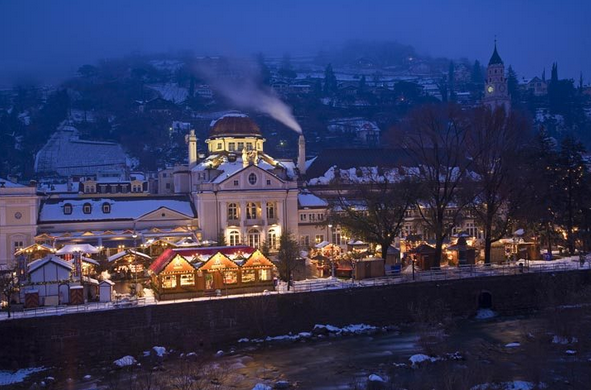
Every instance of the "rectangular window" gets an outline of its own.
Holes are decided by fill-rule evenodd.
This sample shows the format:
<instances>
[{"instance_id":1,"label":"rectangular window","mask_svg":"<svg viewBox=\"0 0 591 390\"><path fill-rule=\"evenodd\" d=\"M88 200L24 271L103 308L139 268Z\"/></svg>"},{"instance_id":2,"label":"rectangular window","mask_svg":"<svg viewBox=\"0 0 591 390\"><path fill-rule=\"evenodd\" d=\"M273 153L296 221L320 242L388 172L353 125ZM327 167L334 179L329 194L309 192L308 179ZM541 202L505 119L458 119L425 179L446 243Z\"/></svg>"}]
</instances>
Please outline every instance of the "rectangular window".
<instances>
[{"instance_id":1,"label":"rectangular window","mask_svg":"<svg viewBox=\"0 0 591 390\"><path fill-rule=\"evenodd\" d=\"M259 281L268 281L272 279L272 277L271 270L267 269L263 269L259 270Z\"/></svg>"},{"instance_id":2,"label":"rectangular window","mask_svg":"<svg viewBox=\"0 0 591 390\"><path fill-rule=\"evenodd\" d=\"M247 151L249 151L253 150L253 146L251 142L248 142L246 145Z\"/></svg>"},{"instance_id":3,"label":"rectangular window","mask_svg":"<svg viewBox=\"0 0 591 390\"><path fill-rule=\"evenodd\" d=\"M162 284L162 288L167 289L175 288L177 284L176 275L167 275L163 277Z\"/></svg>"},{"instance_id":4,"label":"rectangular window","mask_svg":"<svg viewBox=\"0 0 591 390\"><path fill-rule=\"evenodd\" d=\"M307 219L307 214L301 214L300 217L300 221L305 222Z\"/></svg>"},{"instance_id":5,"label":"rectangular window","mask_svg":"<svg viewBox=\"0 0 591 390\"><path fill-rule=\"evenodd\" d=\"M318 214L318 219L319 221L323 221L324 219L324 214Z\"/></svg>"},{"instance_id":6,"label":"rectangular window","mask_svg":"<svg viewBox=\"0 0 591 390\"><path fill-rule=\"evenodd\" d=\"M255 271L253 270L243 270L242 275L242 283L248 283L255 282Z\"/></svg>"},{"instance_id":7,"label":"rectangular window","mask_svg":"<svg viewBox=\"0 0 591 390\"><path fill-rule=\"evenodd\" d=\"M235 142L229 142L228 146L228 150L231 152L235 151L236 150L236 146Z\"/></svg>"},{"instance_id":8,"label":"rectangular window","mask_svg":"<svg viewBox=\"0 0 591 390\"><path fill-rule=\"evenodd\" d=\"M234 180L233 184L234 182L234 186L239 186L239 181L238 180Z\"/></svg>"},{"instance_id":9,"label":"rectangular window","mask_svg":"<svg viewBox=\"0 0 591 390\"><path fill-rule=\"evenodd\" d=\"M166 189L170 189L171 187L171 183L166 183L165 187Z\"/></svg>"},{"instance_id":10,"label":"rectangular window","mask_svg":"<svg viewBox=\"0 0 591 390\"><path fill-rule=\"evenodd\" d=\"M309 221L311 222L316 220L316 215L314 214L309 214Z\"/></svg>"},{"instance_id":11,"label":"rectangular window","mask_svg":"<svg viewBox=\"0 0 591 390\"><path fill-rule=\"evenodd\" d=\"M315 238L315 243L320 243L324 241L324 236L322 235L316 235Z\"/></svg>"},{"instance_id":12,"label":"rectangular window","mask_svg":"<svg viewBox=\"0 0 591 390\"><path fill-rule=\"evenodd\" d=\"M239 142L238 141L237 146L238 151L242 151L244 148L244 142Z\"/></svg>"},{"instance_id":13,"label":"rectangular window","mask_svg":"<svg viewBox=\"0 0 591 390\"><path fill-rule=\"evenodd\" d=\"M225 271L223 274L224 280L224 284L233 284L237 283L237 272L235 271Z\"/></svg>"},{"instance_id":14,"label":"rectangular window","mask_svg":"<svg viewBox=\"0 0 591 390\"><path fill-rule=\"evenodd\" d=\"M300 237L300 245L303 246L309 246L309 236L307 235L303 235L301 236Z\"/></svg>"},{"instance_id":15,"label":"rectangular window","mask_svg":"<svg viewBox=\"0 0 591 390\"><path fill-rule=\"evenodd\" d=\"M271 185L271 180L267 179L269 180L266 180L266 184L269 185Z\"/></svg>"},{"instance_id":16,"label":"rectangular window","mask_svg":"<svg viewBox=\"0 0 591 390\"><path fill-rule=\"evenodd\" d=\"M191 286L195 285L194 275L192 274L182 274L181 277L180 285L183 286Z\"/></svg>"},{"instance_id":17,"label":"rectangular window","mask_svg":"<svg viewBox=\"0 0 591 390\"><path fill-rule=\"evenodd\" d=\"M218 142L217 145L217 150L222 150L223 144L220 142Z\"/></svg>"}]
</instances>

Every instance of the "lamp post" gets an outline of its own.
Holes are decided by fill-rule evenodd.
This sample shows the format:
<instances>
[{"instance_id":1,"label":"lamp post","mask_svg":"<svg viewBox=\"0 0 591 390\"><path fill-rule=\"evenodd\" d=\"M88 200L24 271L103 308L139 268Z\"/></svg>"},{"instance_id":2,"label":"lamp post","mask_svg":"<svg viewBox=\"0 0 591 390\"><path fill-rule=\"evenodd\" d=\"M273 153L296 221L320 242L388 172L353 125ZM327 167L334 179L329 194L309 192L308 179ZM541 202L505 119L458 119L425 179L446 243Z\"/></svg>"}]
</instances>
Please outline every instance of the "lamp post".
<instances>
[{"instance_id":1,"label":"lamp post","mask_svg":"<svg viewBox=\"0 0 591 390\"><path fill-rule=\"evenodd\" d=\"M329 250L331 265L331 278L334 279L335 277L335 267L334 254L332 248L329 249ZM332 229L333 225L331 224L328 225L329 229L329 238L328 236L329 247L332 243Z\"/></svg>"}]
</instances>

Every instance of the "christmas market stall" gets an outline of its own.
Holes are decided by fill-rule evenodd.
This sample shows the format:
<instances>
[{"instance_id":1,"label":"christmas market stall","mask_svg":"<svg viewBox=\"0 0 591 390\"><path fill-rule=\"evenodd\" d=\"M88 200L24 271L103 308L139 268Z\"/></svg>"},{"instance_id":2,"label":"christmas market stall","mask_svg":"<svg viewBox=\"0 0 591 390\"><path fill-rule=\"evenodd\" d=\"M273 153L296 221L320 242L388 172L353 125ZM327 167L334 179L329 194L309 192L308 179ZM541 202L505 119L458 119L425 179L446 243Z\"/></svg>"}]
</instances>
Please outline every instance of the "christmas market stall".
<instances>
[{"instance_id":1,"label":"christmas market stall","mask_svg":"<svg viewBox=\"0 0 591 390\"><path fill-rule=\"evenodd\" d=\"M178 248L165 250L148 268L155 295L159 300L176 299L213 295L223 295L261 291L273 289L273 276L275 268L272 262L259 251L247 246L235 247Z\"/></svg>"}]
</instances>

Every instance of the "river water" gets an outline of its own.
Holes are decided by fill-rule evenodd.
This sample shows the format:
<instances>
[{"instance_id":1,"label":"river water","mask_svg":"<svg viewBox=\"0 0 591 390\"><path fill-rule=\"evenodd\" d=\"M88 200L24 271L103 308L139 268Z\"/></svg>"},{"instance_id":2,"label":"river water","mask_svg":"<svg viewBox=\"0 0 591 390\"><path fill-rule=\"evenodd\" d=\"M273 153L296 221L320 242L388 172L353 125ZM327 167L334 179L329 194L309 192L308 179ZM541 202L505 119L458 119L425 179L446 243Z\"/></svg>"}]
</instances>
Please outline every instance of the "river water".
<instances>
[{"instance_id":1,"label":"river water","mask_svg":"<svg viewBox=\"0 0 591 390\"><path fill-rule=\"evenodd\" d=\"M194 390L251 389L260 383L272 387L281 386L283 380L292 388L315 390L352 389L367 389L369 375L379 375L385 382L384 389L434 389L453 390L472 389L481 390L504 389L591 389L591 311L575 309L520 317L499 317L482 320L470 319L456 319L443 323L424 326L408 325L399 329L352 336L309 338L297 341L247 342L237 343L218 354L213 351L200 351L194 354L171 352L163 357L136 357L142 367L114 369L109 364L82 368L78 373L79 378L67 382L54 372L57 381L52 388L65 388L79 390L102 389L181 389ZM433 357L433 361L412 365L409 359L418 353Z\"/></svg>"}]
</instances>

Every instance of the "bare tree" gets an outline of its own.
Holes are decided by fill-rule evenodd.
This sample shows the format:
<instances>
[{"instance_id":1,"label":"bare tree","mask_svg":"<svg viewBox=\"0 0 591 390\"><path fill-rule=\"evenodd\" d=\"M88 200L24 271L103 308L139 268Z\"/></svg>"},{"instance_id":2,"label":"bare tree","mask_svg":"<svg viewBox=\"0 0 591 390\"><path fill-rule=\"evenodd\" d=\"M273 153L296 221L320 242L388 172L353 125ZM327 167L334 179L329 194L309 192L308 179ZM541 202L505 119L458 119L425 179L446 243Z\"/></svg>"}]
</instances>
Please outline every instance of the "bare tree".
<instances>
[{"instance_id":1,"label":"bare tree","mask_svg":"<svg viewBox=\"0 0 591 390\"><path fill-rule=\"evenodd\" d=\"M354 236L367 242L380 245L382 258L386 259L387 251L390 246L399 235L405 219L405 213L414 201L416 187L411 180L407 179L401 181L388 178L390 172L377 169L371 172L366 172L361 183L349 184L349 191L345 194L340 190L337 198L332 201L331 222L341 225Z\"/></svg>"},{"instance_id":2,"label":"bare tree","mask_svg":"<svg viewBox=\"0 0 591 390\"><path fill-rule=\"evenodd\" d=\"M462 216L462 212L470 200L461 194L472 161L467 159L465 154L466 140L469 123L458 105L427 105L413 111L399 133L398 138L414 164L416 168L411 171L421 185L420 196L417 202L417 209L425 225L435 237L436 247L435 258L438 265L441 260L442 248L444 241Z\"/></svg>"},{"instance_id":3,"label":"bare tree","mask_svg":"<svg viewBox=\"0 0 591 390\"><path fill-rule=\"evenodd\" d=\"M472 162L471 169L475 174L472 181L472 188L470 208L483 230L485 264L490 264L491 258L491 244L503 238L506 234L515 210L524 198L520 196L525 187L520 185L518 172L520 159L519 152L522 147L522 140L526 134L527 125L523 119L514 112L507 113L502 109L491 110L487 108L480 108L473 111L466 150L467 156Z\"/></svg>"}]
</instances>

